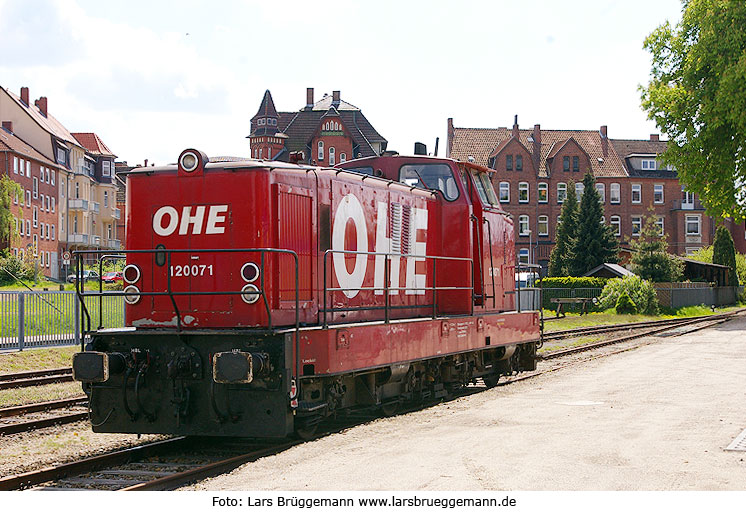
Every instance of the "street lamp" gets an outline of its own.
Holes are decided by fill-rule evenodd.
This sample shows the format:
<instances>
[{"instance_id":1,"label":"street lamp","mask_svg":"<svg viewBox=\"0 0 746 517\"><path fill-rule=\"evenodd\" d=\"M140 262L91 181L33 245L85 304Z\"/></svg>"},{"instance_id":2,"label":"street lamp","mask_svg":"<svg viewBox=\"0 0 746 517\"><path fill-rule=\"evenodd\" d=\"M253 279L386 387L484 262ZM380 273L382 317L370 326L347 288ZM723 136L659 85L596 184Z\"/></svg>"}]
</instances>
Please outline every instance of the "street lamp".
<instances>
[{"instance_id":1,"label":"street lamp","mask_svg":"<svg viewBox=\"0 0 746 517\"><path fill-rule=\"evenodd\" d=\"M532 257L532 240L531 242L532 230L528 228L527 232L529 240L529 245L528 252L529 250L528 262L529 264L533 264Z\"/></svg>"}]
</instances>

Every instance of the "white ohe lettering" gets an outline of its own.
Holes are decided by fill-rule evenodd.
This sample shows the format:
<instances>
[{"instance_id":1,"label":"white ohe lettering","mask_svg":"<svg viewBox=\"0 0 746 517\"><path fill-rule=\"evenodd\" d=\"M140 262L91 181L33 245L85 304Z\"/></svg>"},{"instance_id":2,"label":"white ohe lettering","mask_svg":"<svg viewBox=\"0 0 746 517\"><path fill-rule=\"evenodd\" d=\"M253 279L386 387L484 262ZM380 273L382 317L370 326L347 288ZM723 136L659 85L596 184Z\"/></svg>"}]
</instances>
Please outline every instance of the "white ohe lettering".
<instances>
[{"instance_id":1,"label":"white ohe lettering","mask_svg":"<svg viewBox=\"0 0 746 517\"><path fill-rule=\"evenodd\" d=\"M225 227L219 225L225 222L228 205L209 205L207 220L205 225L205 213L208 206L202 206L183 206L180 215L178 210L171 206L162 206L154 213L152 225L154 232L160 236L170 236L178 229L178 235L185 235L189 233L195 235L203 234L203 226L205 235L225 233Z\"/></svg>"}]
</instances>

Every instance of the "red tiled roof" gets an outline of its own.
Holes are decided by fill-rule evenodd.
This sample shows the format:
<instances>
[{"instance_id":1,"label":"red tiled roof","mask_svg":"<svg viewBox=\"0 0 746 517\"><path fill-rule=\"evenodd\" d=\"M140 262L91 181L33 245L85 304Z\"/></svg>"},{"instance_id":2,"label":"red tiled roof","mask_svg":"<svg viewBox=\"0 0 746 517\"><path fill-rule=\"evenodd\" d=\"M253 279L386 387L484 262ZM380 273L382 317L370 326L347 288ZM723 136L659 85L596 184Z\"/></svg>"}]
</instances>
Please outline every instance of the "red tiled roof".
<instances>
[{"instance_id":1,"label":"red tiled roof","mask_svg":"<svg viewBox=\"0 0 746 517\"><path fill-rule=\"evenodd\" d=\"M540 129L541 140L539 170L538 175L544 177L548 176L547 165L547 159L555 146L557 151L571 136L577 143L589 156L593 172L596 177L619 177L628 175L622 160L610 142L607 147L607 154L603 155L603 147L600 133L596 130L550 130ZM454 128L453 139L450 148L450 158L466 161L471 155L477 164L486 166L488 158L504 141L512 138L512 129L505 127L498 128ZM529 142L528 138L533 135L533 130L519 130L519 140L529 151L533 149L534 143Z\"/></svg>"},{"instance_id":2,"label":"red tiled roof","mask_svg":"<svg viewBox=\"0 0 746 517\"><path fill-rule=\"evenodd\" d=\"M94 154L109 156L116 156L112 152L95 133L72 133L72 134L82 147L86 148L90 152Z\"/></svg>"},{"instance_id":3,"label":"red tiled roof","mask_svg":"<svg viewBox=\"0 0 746 517\"><path fill-rule=\"evenodd\" d=\"M80 145L70 132L56 119L52 115L48 113L45 117L34 103L27 107L21 99L9 90L3 89L7 94L38 123L41 127L52 135L59 139L74 145Z\"/></svg>"},{"instance_id":4,"label":"red tiled roof","mask_svg":"<svg viewBox=\"0 0 746 517\"><path fill-rule=\"evenodd\" d=\"M43 163L44 165L58 169L59 165L51 161L34 148L18 137L4 129L0 129L0 152L5 151L10 151L21 156Z\"/></svg>"}]
</instances>

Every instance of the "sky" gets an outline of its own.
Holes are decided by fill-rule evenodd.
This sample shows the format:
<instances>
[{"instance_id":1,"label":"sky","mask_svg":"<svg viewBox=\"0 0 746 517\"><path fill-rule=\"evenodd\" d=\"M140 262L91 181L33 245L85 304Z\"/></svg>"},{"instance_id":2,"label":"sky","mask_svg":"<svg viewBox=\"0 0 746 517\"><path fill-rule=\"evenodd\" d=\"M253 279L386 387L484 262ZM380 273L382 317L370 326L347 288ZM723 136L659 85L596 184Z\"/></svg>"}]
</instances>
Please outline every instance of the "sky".
<instances>
[{"instance_id":1,"label":"sky","mask_svg":"<svg viewBox=\"0 0 746 517\"><path fill-rule=\"evenodd\" d=\"M358 107L389 144L387 148L411 155L415 141L425 142L432 154L436 138L440 137L439 156L445 156L447 119L453 117L455 127L511 127L515 114L522 129L538 124L544 129L595 129L607 124L610 138L644 139L659 131L640 108L639 85L648 83L651 56L642 48L645 37L661 24L681 20L680 0L448 1L306 1L198 1L0 0L0 32L4 46L0 60L0 85L19 95L21 86L29 86L32 100L47 95L50 112L72 132L96 132L117 156L131 165L142 163L174 163L183 149L194 146L212 156L248 156L249 119L256 113L266 88L270 90L278 111L297 111L305 105L306 87L314 87L316 99L340 89L342 99Z\"/></svg>"}]
</instances>

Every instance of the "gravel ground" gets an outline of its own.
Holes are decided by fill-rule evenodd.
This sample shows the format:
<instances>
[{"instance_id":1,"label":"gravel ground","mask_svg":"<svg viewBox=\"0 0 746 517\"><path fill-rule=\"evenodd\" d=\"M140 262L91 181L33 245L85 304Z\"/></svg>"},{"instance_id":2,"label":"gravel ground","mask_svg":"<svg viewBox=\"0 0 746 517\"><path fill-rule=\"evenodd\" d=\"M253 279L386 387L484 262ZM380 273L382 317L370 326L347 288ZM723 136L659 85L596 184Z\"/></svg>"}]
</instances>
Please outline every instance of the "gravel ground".
<instances>
[{"instance_id":1,"label":"gravel ground","mask_svg":"<svg viewBox=\"0 0 746 517\"><path fill-rule=\"evenodd\" d=\"M128 446L149 442L164 437L157 435L144 435L138 439L136 435L102 434L92 433L88 421L8 436L0 436L0 477L33 470L76 460Z\"/></svg>"},{"instance_id":2,"label":"gravel ground","mask_svg":"<svg viewBox=\"0 0 746 517\"><path fill-rule=\"evenodd\" d=\"M191 488L199 490L743 490L746 485L746 452L723 451L746 426L746 316L727 323L687 335L667 338L643 338L648 345L608 357L587 361L529 380L500 387L421 411L377 421L292 448Z\"/></svg>"}]
</instances>

